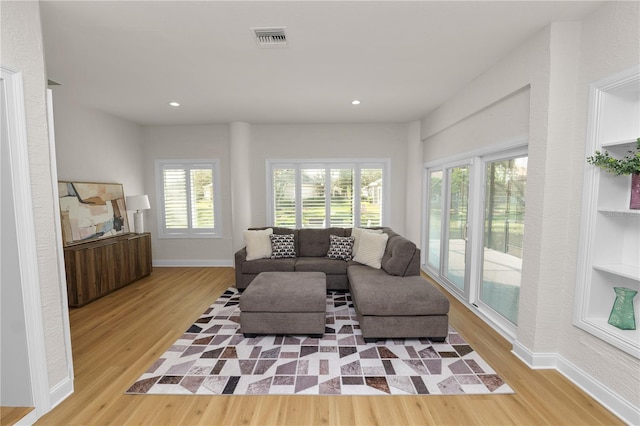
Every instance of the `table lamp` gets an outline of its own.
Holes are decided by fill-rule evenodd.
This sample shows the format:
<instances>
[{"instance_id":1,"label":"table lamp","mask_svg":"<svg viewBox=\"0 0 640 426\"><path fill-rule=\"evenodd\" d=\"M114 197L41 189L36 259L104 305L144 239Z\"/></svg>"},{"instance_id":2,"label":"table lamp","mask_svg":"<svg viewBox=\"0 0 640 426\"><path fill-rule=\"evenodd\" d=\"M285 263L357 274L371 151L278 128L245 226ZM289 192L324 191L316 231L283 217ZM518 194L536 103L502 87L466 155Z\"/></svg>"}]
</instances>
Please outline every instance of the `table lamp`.
<instances>
[{"instance_id":1,"label":"table lamp","mask_svg":"<svg viewBox=\"0 0 640 426\"><path fill-rule=\"evenodd\" d=\"M131 211L135 210L134 217L134 229L136 233L140 234L144 233L143 213L142 210L150 209L150 205L149 200L147 195L136 195L134 196L126 196L126 200L127 210Z\"/></svg>"}]
</instances>

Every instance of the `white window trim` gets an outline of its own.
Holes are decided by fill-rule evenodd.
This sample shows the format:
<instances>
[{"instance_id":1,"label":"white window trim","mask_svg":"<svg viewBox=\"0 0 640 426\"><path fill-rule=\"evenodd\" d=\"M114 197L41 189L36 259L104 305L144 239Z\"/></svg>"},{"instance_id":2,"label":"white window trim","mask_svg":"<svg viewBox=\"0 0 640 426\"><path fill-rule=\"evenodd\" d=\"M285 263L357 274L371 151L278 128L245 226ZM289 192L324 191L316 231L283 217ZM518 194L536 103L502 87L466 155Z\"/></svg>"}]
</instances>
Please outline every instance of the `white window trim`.
<instances>
[{"instance_id":1,"label":"white window trim","mask_svg":"<svg viewBox=\"0 0 640 426\"><path fill-rule=\"evenodd\" d=\"M387 226L390 221L390 213L391 209L390 196L391 181L390 172L390 158L370 158L320 159L308 159L267 159L265 168L266 172L265 180L266 184L266 195L267 223L273 226L274 222L273 207L273 172L274 168L291 168L296 170L296 181L301 182L300 171L302 167L334 167L338 166L356 169L356 173L359 181L359 177L360 169L370 167L378 167L382 164L383 176L383 200L381 226ZM360 195L359 191L354 191L354 226L360 226L359 222L360 214ZM302 223L301 210L296 207L296 228L300 228ZM296 200L300 199L300 185L296 185Z\"/></svg>"},{"instance_id":2,"label":"white window trim","mask_svg":"<svg viewBox=\"0 0 640 426\"><path fill-rule=\"evenodd\" d=\"M155 160L156 192L156 204L158 231L158 237L163 239L180 238L222 238L223 234L223 229L221 219L221 209L220 202L221 198L220 171L220 163L219 159L202 159L194 160L172 159ZM213 181L214 217L214 229L193 229L193 228L168 231L165 226L164 211L164 189L162 173L163 167L169 165L192 167L198 165L213 169Z\"/></svg>"}]
</instances>

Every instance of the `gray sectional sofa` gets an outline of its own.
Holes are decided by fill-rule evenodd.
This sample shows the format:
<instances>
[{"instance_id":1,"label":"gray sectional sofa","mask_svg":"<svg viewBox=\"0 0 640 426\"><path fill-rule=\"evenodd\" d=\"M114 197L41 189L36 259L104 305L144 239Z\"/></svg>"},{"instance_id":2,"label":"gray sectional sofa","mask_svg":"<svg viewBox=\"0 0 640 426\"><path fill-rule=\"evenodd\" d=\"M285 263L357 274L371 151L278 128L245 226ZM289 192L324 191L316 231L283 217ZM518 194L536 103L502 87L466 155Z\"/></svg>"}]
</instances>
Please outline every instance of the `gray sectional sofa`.
<instances>
[{"instance_id":1,"label":"gray sectional sofa","mask_svg":"<svg viewBox=\"0 0 640 426\"><path fill-rule=\"evenodd\" d=\"M330 244L330 235L351 236L351 228L298 229L273 227L273 234L294 234L296 257L292 258L246 260L247 256L246 247L235 253L236 288L241 291L248 287L260 272L325 272L327 290L350 291L363 336L368 341L384 338L425 337L438 341L444 340L448 334L448 319L449 301L440 291L420 276L420 251L414 243L386 227L376 228L389 235L380 270L353 261L335 260L326 257ZM250 228L256 230L267 228Z\"/></svg>"}]
</instances>

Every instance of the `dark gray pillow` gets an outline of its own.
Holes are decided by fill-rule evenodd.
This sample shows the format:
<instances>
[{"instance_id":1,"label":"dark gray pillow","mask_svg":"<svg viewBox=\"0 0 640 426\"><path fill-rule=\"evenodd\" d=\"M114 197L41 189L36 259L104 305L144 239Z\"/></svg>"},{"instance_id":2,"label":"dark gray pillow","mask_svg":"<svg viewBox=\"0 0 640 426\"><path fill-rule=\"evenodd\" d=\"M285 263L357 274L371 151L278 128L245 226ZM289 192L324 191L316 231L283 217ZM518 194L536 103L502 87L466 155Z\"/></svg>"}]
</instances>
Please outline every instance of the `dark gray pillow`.
<instances>
[{"instance_id":1,"label":"dark gray pillow","mask_svg":"<svg viewBox=\"0 0 640 426\"><path fill-rule=\"evenodd\" d=\"M271 259L282 258L295 258L296 256L294 234L288 234L284 235L276 234L270 234L269 236L271 240L272 252Z\"/></svg>"},{"instance_id":2,"label":"dark gray pillow","mask_svg":"<svg viewBox=\"0 0 640 426\"><path fill-rule=\"evenodd\" d=\"M356 238L352 236L348 237L343 237L334 235L330 235L330 245L329 250L326 257L332 259L350 261L352 258L352 252L355 239Z\"/></svg>"}]
</instances>

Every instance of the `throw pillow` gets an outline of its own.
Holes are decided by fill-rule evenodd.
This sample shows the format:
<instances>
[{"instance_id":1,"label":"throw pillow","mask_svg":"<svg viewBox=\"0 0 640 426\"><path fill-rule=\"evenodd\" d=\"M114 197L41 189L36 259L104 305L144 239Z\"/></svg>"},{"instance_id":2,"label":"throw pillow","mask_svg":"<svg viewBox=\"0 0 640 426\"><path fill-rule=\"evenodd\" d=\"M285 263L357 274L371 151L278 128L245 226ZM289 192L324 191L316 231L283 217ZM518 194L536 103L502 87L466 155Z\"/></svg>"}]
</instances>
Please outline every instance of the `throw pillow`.
<instances>
[{"instance_id":1,"label":"throw pillow","mask_svg":"<svg viewBox=\"0 0 640 426\"><path fill-rule=\"evenodd\" d=\"M287 234L283 235L277 234L270 234L272 252L271 259L282 258L296 258L295 245L294 234Z\"/></svg>"},{"instance_id":2,"label":"throw pillow","mask_svg":"<svg viewBox=\"0 0 640 426\"><path fill-rule=\"evenodd\" d=\"M329 250L326 257L332 259L350 261L352 258L352 251L355 237L342 237L334 235L330 235L330 245Z\"/></svg>"},{"instance_id":3,"label":"throw pillow","mask_svg":"<svg viewBox=\"0 0 640 426\"><path fill-rule=\"evenodd\" d=\"M369 232L373 233L380 234L383 232L381 229L376 229L358 228L354 228L352 229L352 233L351 235L355 238L352 253L353 257L355 257L357 253L359 247L360 235L365 232Z\"/></svg>"},{"instance_id":4,"label":"throw pillow","mask_svg":"<svg viewBox=\"0 0 640 426\"><path fill-rule=\"evenodd\" d=\"M247 261L271 257L272 253L271 241L269 237L273 232L273 228L268 228L264 230L246 230L242 232L245 240L247 252Z\"/></svg>"},{"instance_id":5,"label":"throw pillow","mask_svg":"<svg viewBox=\"0 0 640 426\"><path fill-rule=\"evenodd\" d=\"M377 269L381 269L381 261L385 251L388 239L388 235L384 233L377 234L379 233L362 232L360 236L360 243L358 251L353 260L357 262Z\"/></svg>"}]
</instances>

